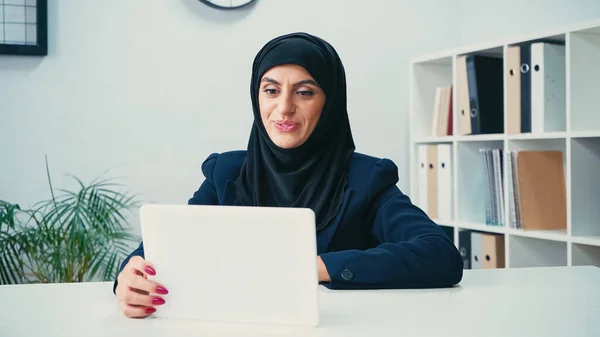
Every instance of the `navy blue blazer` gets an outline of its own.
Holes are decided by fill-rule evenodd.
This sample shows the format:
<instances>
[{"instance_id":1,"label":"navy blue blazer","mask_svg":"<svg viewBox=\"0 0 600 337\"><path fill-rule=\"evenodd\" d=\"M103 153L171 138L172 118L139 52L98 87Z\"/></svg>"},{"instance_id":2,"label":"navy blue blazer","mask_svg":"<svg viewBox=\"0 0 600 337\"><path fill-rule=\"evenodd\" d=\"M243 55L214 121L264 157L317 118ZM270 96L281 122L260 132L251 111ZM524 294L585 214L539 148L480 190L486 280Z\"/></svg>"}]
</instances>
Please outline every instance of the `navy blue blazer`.
<instances>
[{"instance_id":1,"label":"navy blue blazer","mask_svg":"<svg viewBox=\"0 0 600 337\"><path fill-rule=\"evenodd\" d=\"M463 274L463 262L457 249L440 227L435 223L396 186L398 179L398 168L392 161L355 153L349 167L349 183L341 210L332 222L325 228L317 233L317 250L327 268L331 281L323 285L332 289L362 289L450 287L460 282ZM234 185L247 151L232 151L219 154L212 154L202 163L202 171L206 179L188 201L189 205L236 205L236 193ZM132 255L143 255L143 243L121 264L121 270Z\"/></svg>"}]
</instances>

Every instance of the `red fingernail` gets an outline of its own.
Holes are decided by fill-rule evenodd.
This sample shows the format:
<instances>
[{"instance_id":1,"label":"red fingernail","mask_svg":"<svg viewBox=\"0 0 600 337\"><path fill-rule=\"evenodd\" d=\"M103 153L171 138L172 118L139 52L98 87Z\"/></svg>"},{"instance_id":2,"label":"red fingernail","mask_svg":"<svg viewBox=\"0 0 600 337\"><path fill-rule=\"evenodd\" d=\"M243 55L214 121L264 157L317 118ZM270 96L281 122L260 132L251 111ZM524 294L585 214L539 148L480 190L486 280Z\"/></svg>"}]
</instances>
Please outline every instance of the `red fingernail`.
<instances>
[{"instance_id":1,"label":"red fingernail","mask_svg":"<svg viewBox=\"0 0 600 337\"><path fill-rule=\"evenodd\" d=\"M150 266L146 266L145 269L146 272L151 275L156 275L156 271L151 267Z\"/></svg>"},{"instance_id":2,"label":"red fingernail","mask_svg":"<svg viewBox=\"0 0 600 337\"><path fill-rule=\"evenodd\" d=\"M153 313L157 310L155 308L151 307L150 307L146 309L146 313L149 314Z\"/></svg>"},{"instance_id":3,"label":"red fingernail","mask_svg":"<svg viewBox=\"0 0 600 337\"><path fill-rule=\"evenodd\" d=\"M156 287L156 292L160 294L168 294L168 290L165 288L161 286L157 286L159 287Z\"/></svg>"},{"instance_id":4,"label":"red fingernail","mask_svg":"<svg viewBox=\"0 0 600 337\"><path fill-rule=\"evenodd\" d=\"M161 298L155 297L157 298L153 298L152 303L155 305L161 305L165 303L165 300Z\"/></svg>"}]
</instances>

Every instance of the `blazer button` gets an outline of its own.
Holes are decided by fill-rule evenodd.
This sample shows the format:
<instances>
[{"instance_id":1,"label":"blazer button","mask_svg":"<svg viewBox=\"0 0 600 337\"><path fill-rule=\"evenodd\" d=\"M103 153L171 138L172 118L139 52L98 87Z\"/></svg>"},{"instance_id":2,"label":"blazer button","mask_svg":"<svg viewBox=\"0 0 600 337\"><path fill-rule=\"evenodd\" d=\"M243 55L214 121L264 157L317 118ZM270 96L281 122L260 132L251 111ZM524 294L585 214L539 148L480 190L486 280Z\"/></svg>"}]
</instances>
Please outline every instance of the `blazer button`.
<instances>
[{"instance_id":1,"label":"blazer button","mask_svg":"<svg viewBox=\"0 0 600 337\"><path fill-rule=\"evenodd\" d=\"M348 269L344 269L341 274L342 278L347 281L352 280L354 276L353 272Z\"/></svg>"}]
</instances>

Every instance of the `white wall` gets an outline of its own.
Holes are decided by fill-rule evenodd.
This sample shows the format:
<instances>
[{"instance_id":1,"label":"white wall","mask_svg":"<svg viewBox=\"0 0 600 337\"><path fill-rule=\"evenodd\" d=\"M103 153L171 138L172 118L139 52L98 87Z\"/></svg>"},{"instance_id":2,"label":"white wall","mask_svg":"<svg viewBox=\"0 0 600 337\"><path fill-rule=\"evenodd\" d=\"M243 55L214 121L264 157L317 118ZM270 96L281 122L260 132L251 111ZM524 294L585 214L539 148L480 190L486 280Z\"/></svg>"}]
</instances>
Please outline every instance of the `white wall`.
<instances>
[{"instance_id":1,"label":"white wall","mask_svg":"<svg viewBox=\"0 0 600 337\"><path fill-rule=\"evenodd\" d=\"M489 2L470 0L406 1L390 0L353 1L341 0L260 0L250 9L231 12L218 11L193 0L103 0L60 0L49 2L49 56L42 58L0 56L0 141L3 146L0 167L0 198L27 206L48 196L43 155L48 154L55 187L70 187L66 172L88 181L107 170L145 200L166 203L185 203L202 181L200 165L210 152L245 148L252 117L249 96L249 80L252 59L260 47L270 38L286 32L300 30L317 34L331 42L339 52L347 70L350 117L358 151L394 159L400 170L400 188L408 193L408 140L407 136L408 58L415 55L479 41L490 35L500 37L524 30L535 30L555 24L600 16L600 4L597 0L525 2L517 0ZM540 8L547 8L549 14L540 14ZM534 20L527 12L536 12Z\"/></svg>"},{"instance_id":2,"label":"white wall","mask_svg":"<svg viewBox=\"0 0 600 337\"><path fill-rule=\"evenodd\" d=\"M133 191L142 194L144 200L167 203L185 203L202 181L200 165L211 152L245 148L252 118L249 95L249 82L252 59L261 46L275 35L299 30L311 32L328 40L338 49L347 70L350 114L358 151L394 159L400 167L401 187L408 191L407 144L407 58L413 54L450 46L451 34L446 29L452 17L446 15L452 6L438 6L431 12L419 1L360 1L284 0L259 0L253 8L232 12L217 11L194 0L151 1L137 0L63 0L49 2L49 56L42 58L0 56L0 140L3 145L3 159L0 168L0 198L27 205L48 196L43 155L48 154L55 187L71 186L63 174L72 173L87 182L108 169ZM430 38L430 31L443 31Z\"/></svg>"},{"instance_id":3,"label":"white wall","mask_svg":"<svg viewBox=\"0 0 600 337\"><path fill-rule=\"evenodd\" d=\"M460 26L460 44L471 44L490 40L502 39L507 37L550 29L553 27L567 25L573 23L600 18L600 0L594 0L460 0L460 20L456 20Z\"/></svg>"}]
</instances>

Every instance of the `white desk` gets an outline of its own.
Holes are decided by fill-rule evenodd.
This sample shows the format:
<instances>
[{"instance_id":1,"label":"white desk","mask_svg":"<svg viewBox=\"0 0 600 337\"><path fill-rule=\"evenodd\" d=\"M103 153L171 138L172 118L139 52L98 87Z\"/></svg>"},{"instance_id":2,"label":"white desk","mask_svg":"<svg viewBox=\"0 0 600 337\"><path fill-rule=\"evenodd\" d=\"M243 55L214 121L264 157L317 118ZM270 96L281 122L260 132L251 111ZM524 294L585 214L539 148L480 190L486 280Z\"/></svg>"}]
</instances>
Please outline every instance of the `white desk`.
<instances>
[{"instance_id":1,"label":"white desk","mask_svg":"<svg viewBox=\"0 0 600 337\"><path fill-rule=\"evenodd\" d=\"M154 319L128 319L119 312L116 299L112 293L112 283L103 283L0 286L0 336L142 336L146 337L161 336L300 336L304 337L319 336L367 337L390 336L528 336L600 336L600 268L590 267L550 268L466 271L461 286L450 289L362 291L332 291L321 288L321 325L313 329L281 327L266 327Z\"/></svg>"}]
</instances>

